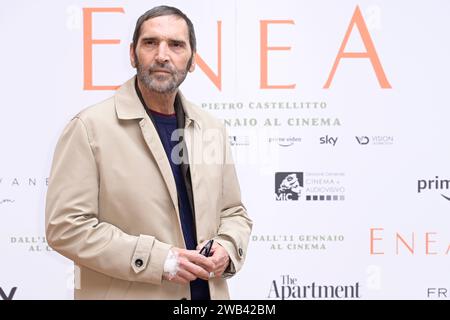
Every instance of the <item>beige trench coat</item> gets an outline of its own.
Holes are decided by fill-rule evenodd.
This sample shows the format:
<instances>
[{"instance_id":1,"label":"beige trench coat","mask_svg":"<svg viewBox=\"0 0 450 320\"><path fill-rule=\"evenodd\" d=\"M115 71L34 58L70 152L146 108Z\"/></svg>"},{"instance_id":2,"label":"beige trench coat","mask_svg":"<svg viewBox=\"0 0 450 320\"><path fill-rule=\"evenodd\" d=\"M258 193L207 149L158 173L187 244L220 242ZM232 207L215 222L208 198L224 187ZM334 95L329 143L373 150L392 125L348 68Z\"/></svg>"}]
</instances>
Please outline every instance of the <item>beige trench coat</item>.
<instances>
[{"instance_id":1,"label":"beige trench coat","mask_svg":"<svg viewBox=\"0 0 450 320\"><path fill-rule=\"evenodd\" d=\"M185 248L180 222L176 186L170 165L154 125L146 113L137 95L133 77L119 89L114 96L105 101L84 110L72 119L65 129L56 146L49 182L46 203L46 234L49 245L55 250L75 262L75 299L175 299L190 298L189 285L182 285L162 280L163 264L171 246ZM189 158L194 202L197 237L198 242L213 238L227 250L231 260L228 276L232 275L242 267L246 254L252 223L241 200L240 190L224 126L207 113L184 99L180 93L185 115L185 138ZM226 279L216 278L209 281L211 299L229 299ZM213 160L202 161L208 153L214 154Z\"/></svg>"}]
</instances>

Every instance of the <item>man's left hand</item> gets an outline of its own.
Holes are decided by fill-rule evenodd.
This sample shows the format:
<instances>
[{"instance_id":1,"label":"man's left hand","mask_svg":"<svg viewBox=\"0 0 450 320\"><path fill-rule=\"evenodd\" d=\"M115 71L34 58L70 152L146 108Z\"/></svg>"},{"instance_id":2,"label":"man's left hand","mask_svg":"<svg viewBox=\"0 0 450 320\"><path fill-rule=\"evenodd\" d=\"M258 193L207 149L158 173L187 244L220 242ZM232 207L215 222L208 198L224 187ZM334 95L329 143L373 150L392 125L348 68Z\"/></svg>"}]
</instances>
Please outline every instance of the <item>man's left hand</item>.
<instances>
[{"instance_id":1,"label":"man's left hand","mask_svg":"<svg viewBox=\"0 0 450 320\"><path fill-rule=\"evenodd\" d=\"M209 258L207 259L212 259L215 265L215 269L213 270L213 274L209 274L212 275L209 277L213 278L217 277L221 277L224 272L228 266L230 262L230 259L228 254L224 248L218 243L215 241L211 249ZM199 250L208 242L206 241L205 241L198 246L197 245L197 250Z\"/></svg>"}]
</instances>

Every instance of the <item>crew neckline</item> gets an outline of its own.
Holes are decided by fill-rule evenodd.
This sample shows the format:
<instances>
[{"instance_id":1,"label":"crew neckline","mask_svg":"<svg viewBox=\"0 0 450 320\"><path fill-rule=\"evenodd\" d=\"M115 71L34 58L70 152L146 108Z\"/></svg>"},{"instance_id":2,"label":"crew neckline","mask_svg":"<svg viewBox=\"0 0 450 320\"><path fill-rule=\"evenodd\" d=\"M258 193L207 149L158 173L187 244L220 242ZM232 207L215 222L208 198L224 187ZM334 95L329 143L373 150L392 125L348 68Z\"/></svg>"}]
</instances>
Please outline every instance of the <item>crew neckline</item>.
<instances>
[{"instance_id":1,"label":"crew neckline","mask_svg":"<svg viewBox=\"0 0 450 320\"><path fill-rule=\"evenodd\" d=\"M167 117L173 117L177 114L176 113L166 114L156 111L149 109L151 113L158 116Z\"/></svg>"}]
</instances>

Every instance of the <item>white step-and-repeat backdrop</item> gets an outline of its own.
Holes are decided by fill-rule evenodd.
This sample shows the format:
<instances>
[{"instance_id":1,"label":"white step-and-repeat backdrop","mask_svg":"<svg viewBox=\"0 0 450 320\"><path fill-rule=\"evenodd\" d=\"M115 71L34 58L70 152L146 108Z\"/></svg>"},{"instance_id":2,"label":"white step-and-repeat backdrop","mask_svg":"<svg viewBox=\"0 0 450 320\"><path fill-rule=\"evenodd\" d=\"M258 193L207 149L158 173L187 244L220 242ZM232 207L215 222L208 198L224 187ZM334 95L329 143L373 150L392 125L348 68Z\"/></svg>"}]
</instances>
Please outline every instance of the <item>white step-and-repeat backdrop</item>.
<instances>
[{"instance_id":1,"label":"white step-and-repeat backdrop","mask_svg":"<svg viewBox=\"0 0 450 320\"><path fill-rule=\"evenodd\" d=\"M229 281L232 299L382 299L448 299L450 295L450 105L448 96L450 67L450 2L445 0L415 1L355 1L239 0L230 1L165 1L183 10L194 21L198 42L198 66L181 87L185 95L204 109L225 121L229 131L244 200L254 223L246 264L241 272ZM142 13L161 2L145 1L14 0L3 3L0 10L1 159L0 168L0 298L29 299L73 299L73 264L49 248L45 240L44 209L48 175L55 144L64 126L81 109L111 96L116 88L134 74L129 62L128 48L136 20Z\"/></svg>"}]
</instances>

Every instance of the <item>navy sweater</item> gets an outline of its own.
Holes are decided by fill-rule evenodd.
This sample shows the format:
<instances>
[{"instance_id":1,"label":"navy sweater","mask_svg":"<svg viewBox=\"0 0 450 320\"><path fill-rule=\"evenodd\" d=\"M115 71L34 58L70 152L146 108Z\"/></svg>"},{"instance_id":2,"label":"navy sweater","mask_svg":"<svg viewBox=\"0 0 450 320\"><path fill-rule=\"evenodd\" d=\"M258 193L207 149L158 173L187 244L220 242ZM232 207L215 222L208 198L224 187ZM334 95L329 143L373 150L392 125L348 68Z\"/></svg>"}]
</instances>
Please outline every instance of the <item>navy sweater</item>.
<instances>
[{"instance_id":1,"label":"navy sweater","mask_svg":"<svg viewBox=\"0 0 450 320\"><path fill-rule=\"evenodd\" d=\"M178 140L173 141L171 139L173 131L177 129L177 124L176 115L167 115L152 111L151 112L152 116L161 141L164 148L172 170L177 189L181 225L186 247L188 250L195 250L197 242L196 237L195 224L187 193L186 187L184 182L180 165L175 164L171 156L173 149L178 142ZM190 283L191 295L192 300L210 300L208 281L198 279Z\"/></svg>"}]
</instances>

